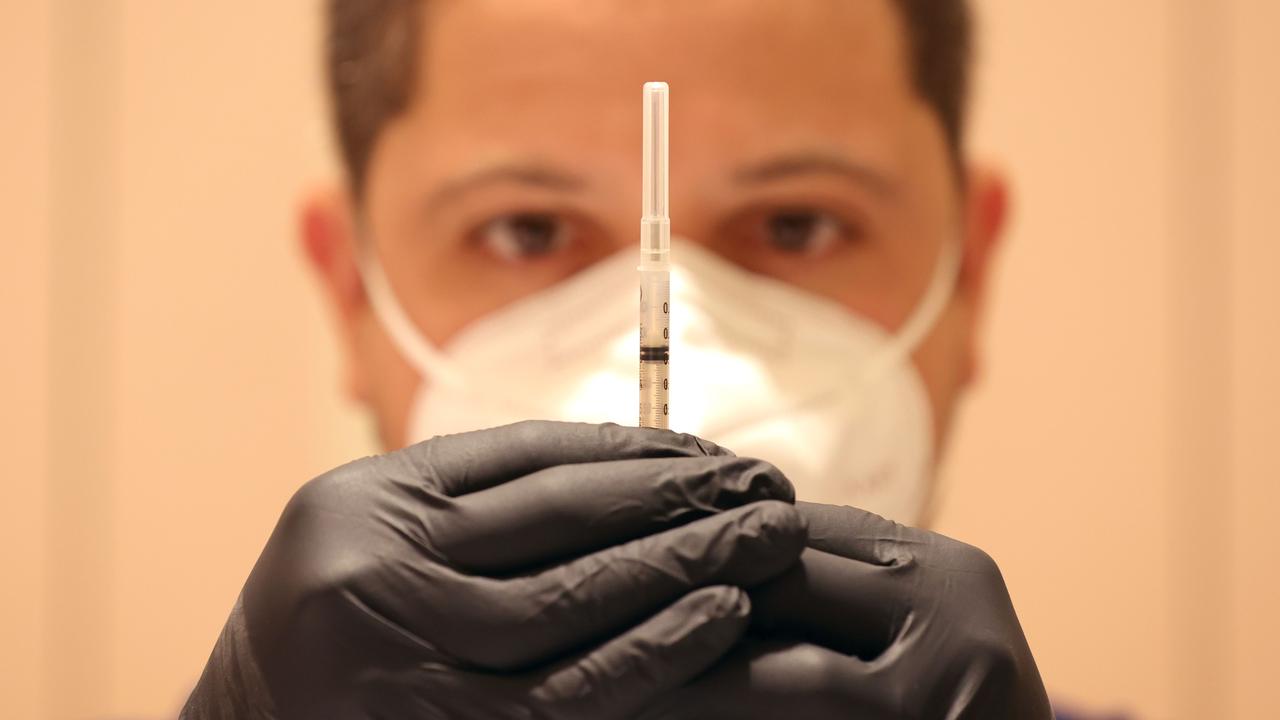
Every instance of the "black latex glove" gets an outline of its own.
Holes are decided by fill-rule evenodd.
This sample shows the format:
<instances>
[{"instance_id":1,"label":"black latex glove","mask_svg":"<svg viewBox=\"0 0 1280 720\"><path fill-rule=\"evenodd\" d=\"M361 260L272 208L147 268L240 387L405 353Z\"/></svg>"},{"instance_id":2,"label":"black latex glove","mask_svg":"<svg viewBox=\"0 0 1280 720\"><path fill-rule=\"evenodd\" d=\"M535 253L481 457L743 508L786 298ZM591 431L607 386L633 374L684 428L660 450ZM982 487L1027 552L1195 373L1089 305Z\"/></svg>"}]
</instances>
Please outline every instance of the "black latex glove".
<instances>
[{"instance_id":1,"label":"black latex glove","mask_svg":"<svg viewBox=\"0 0 1280 720\"><path fill-rule=\"evenodd\" d=\"M752 632L749 640L715 670L651 707L644 718L795 718L922 719L963 718L1036 720L1053 718L1045 690L997 565L984 551L940 535L906 527L854 508L797 503L809 526L808 547L796 568L752 593Z\"/></svg>"},{"instance_id":2,"label":"black latex glove","mask_svg":"<svg viewBox=\"0 0 1280 720\"><path fill-rule=\"evenodd\" d=\"M789 502L794 494L786 479L765 463L740 458L691 436L614 426L529 422L497 429L437 438L388 455L353 462L307 484L290 502L258 561L182 717L187 718L624 718L709 668L736 644L746 629L749 603L742 590L791 568L804 545L804 523Z\"/></svg>"}]
</instances>

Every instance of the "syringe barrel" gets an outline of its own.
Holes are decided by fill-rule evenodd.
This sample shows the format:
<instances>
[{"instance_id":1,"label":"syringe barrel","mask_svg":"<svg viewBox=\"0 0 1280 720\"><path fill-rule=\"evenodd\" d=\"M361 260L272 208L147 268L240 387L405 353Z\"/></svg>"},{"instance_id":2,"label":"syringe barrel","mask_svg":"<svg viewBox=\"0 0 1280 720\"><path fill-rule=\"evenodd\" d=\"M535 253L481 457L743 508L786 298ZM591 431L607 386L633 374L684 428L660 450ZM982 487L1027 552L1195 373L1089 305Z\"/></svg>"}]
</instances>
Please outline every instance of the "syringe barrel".
<instances>
[{"instance_id":1,"label":"syringe barrel","mask_svg":"<svg viewBox=\"0 0 1280 720\"><path fill-rule=\"evenodd\" d=\"M670 274L664 270L645 270L640 271L639 346L639 369L640 391L639 426L669 429L670 306Z\"/></svg>"}]
</instances>

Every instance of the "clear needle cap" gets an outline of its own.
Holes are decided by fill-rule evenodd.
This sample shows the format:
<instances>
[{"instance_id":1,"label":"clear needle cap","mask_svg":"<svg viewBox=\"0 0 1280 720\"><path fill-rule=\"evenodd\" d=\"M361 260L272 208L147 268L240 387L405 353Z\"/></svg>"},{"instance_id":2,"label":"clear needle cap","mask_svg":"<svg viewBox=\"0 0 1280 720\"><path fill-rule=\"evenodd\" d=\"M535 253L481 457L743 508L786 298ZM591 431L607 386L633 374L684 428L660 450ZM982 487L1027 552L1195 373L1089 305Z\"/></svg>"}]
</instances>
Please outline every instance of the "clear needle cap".
<instances>
[{"instance_id":1,"label":"clear needle cap","mask_svg":"<svg viewBox=\"0 0 1280 720\"><path fill-rule=\"evenodd\" d=\"M670 242L670 223L668 202L669 162L668 98L669 88L666 82L647 82L643 90L643 149L642 262L665 262Z\"/></svg>"}]
</instances>

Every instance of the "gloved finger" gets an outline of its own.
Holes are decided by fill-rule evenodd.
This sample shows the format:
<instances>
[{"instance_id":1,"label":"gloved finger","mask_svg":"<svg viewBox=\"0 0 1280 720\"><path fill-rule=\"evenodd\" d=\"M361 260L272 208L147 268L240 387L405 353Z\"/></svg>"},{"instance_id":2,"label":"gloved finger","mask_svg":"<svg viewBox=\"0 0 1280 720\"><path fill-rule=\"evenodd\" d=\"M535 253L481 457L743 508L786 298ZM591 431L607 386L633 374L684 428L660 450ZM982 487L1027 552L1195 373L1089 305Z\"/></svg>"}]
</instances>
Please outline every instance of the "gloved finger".
<instances>
[{"instance_id":1,"label":"gloved finger","mask_svg":"<svg viewBox=\"0 0 1280 720\"><path fill-rule=\"evenodd\" d=\"M701 720L705 718L734 718L738 720L775 720L779 718L884 720L908 716L892 710L895 705L890 688L873 665L819 646L800 642L748 640L710 671L680 689L658 698L637 716L640 720Z\"/></svg>"},{"instance_id":2,"label":"gloved finger","mask_svg":"<svg viewBox=\"0 0 1280 720\"><path fill-rule=\"evenodd\" d=\"M871 564L807 548L792 570L752 590L752 626L773 635L811 642L870 661L884 652L898 636L911 610L911 589L895 568Z\"/></svg>"},{"instance_id":3,"label":"gloved finger","mask_svg":"<svg viewBox=\"0 0 1280 720\"><path fill-rule=\"evenodd\" d=\"M745 593L735 587L716 586L692 592L661 612L619 637L547 674L536 683L531 694L537 704L545 704L553 717L593 719L610 717L629 718L655 698L675 690L706 670L732 648L745 631L750 604Z\"/></svg>"},{"instance_id":4,"label":"gloved finger","mask_svg":"<svg viewBox=\"0 0 1280 720\"><path fill-rule=\"evenodd\" d=\"M789 481L773 466L758 460L725 456L627 460L553 467L501 485L454 499L448 508L430 514L429 533L433 548L454 567L483 574L506 573L576 557L728 509L763 500L794 501L794 491Z\"/></svg>"},{"instance_id":5,"label":"gloved finger","mask_svg":"<svg viewBox=\"0 0 1280 720\"><path fill-rule=\"evenodd\" d=\"M505 580L471 577L464 582L426 583L415 596L421 607L439 611L437 618L418 612L422 622L429 625L435 646L458 659L491 670L518 670L602 641L639 622L693 589L717 583L749 587L778 574L793 563L803 547L805 527L791 505L775 501L764 501L697 520L692 523L626 543L540 572Z\"/></svg>"},{"instance_id":6,"label":"gloved finger","mask_svg":"<svg viewBox=\"0 0 1280 720\"><path fill-rule=\"evenodd\" d=\"M531 420L497 428L437 437L408 447L391 455L409 464L416 475L432 488L452 497L490 487L552 466L638 458L732 455L729 451L695 436L654 429L626 427L613 424L602 425Z\"/></svg>"},{"instance_id":7,"label":"gloved finger","mask_svg":"<svg viewBox=\"0 0 1280 720\"><path fill-rule=\"evenodd\" d=\"M501 720L505 718L549 717L569 719L629 718L655 698L670 693L713 665L738 642L746 628L750 604L744 592L734 587L714 586L694 591L610 641L546 669L527 674L505 675L471 672L442 672L431 663L408 668L379 680L368 694L371 717L447 717L459 720Z\"/></svg>"},{"instance_id":8,"label":"gloved finger","mask_svg":"<svg viewBox=\"0 0 1280 720\"><path fill-rule=\"evenodd\" d=\"M852 507L805 502L797 502L796 507L809 525L809 547L844 557L879 565L894 565L909 562L912 557L912 547L920 541L921 531L897 523L875 514Z\"/></svg>"}]
</instances>

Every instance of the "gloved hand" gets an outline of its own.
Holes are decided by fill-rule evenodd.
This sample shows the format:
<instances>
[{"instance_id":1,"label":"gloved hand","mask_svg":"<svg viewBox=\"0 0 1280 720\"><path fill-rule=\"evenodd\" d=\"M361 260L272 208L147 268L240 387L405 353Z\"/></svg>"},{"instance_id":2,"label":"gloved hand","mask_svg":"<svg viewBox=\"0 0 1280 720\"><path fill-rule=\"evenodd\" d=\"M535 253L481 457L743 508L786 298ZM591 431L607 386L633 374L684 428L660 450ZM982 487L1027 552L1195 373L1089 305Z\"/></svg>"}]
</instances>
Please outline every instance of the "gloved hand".
<instances>
[{"instance_id":1,"label":"gloved hand","mask_svg":"<svg viewBox=\"0 0 1280 720\"><path fill-rule=\"evenodd\" d=\"M961 718L1036 720L1053 718L1045 690L996 563L981 550L934 533L903 526L854 508L800 503L796 507L808 522L809 544L796 568L752 593L752 633L743 646L707 675L649 707L643 718L805 718L912 719Z\"/></svg>"},{"instance_id":2,"label":"gloved hand","mask_svg":"<svg viewBox=\"0 0 1280 720\"><path fill-rule=\"evenodd\" d=\"M759 461L741 459L693 436L615 426L530 422L484 431L436 438L392 454L355 461L310 482L293 497L259 558L182 718L624 718L709 668L738 642L747 625L748 601L743 591L793 566L804 545L804 524L792 505L793 489L777 470Z\"/></svg>"}]
</instances>

